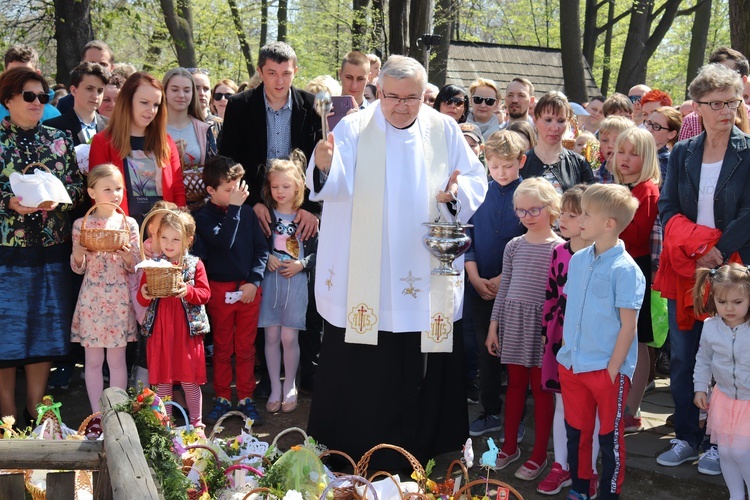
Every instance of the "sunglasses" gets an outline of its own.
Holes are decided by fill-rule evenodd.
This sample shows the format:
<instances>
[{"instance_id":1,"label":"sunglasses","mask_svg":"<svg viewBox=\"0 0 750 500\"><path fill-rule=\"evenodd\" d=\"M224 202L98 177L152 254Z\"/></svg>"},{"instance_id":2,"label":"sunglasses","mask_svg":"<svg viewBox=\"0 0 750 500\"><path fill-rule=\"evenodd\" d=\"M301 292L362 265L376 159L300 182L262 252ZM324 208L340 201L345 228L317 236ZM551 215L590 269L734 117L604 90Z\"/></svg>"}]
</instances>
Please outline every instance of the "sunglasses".
<instances>
[{"instance_id":1,"label":"sunglasses","mask_svg":"<svg viewBox=\"0 0 750 500\"><path fill-rule=\"evenodd\" d=\"M217 92L213 94L213 97L214 101L219 101L223 99L229 100L228 99L233 95L235 94L231 93L223 93Z\"/></svg>"},{"instance_id":2,"label":"sunglasses","mask_svg":"<svg viewBox=\"0 0 750 500\"><path fill-rule=\"evenodd\" d=\"M191 68L185 68L190 74L201 73L209 77L210 73L211 72L207 69L197 68L193 67Z\"/></svg>"},{"instance_id":3,"label":"sunglasses","mask_svg":"<svg viewBox=\"0 0 750 500\"><path fill-rule=\"evenodd\" d=\"M49 102L50 98L49 94L45 93L41 93L37 94L31 91L24 91L17 93L22 95L23 100L28 103L33 103L37 98L41 104L45 104Z\"/></svg>"},{"instance_id":4,"label":"sunglasses","mask_svg":"<svg viewBox=\"0 0 750 500\"><path fill-rule=\"evenodd\" d=\"M474 104L479 105L483 102L487 104L485 105L492 106L499 100L495 98L484 97L474 96L473 95L472 100Z\"/></svg>"},{"instance_id":5,"label":"sunglasses","mask_svg":"<svg viewBox=\"0 0 750 500\"><path fill-rule=\"evenodd\" d=\"M629 95L628 97L633 104L634 104L641 101L642 96L634 95Z\"/></svg>"},{"instance_id":6,"label":"sunglasses","mask_svg":"<svg viewBox=\"0 0 750 500\"><path fill-rule=\"evenodd\" d=\"M458 97L452 97L447 99L446 99L442 102L447 106L454 106L456 107L463 106L465 102L464 103L464 98Z\"/></svg>"}]
</instances>

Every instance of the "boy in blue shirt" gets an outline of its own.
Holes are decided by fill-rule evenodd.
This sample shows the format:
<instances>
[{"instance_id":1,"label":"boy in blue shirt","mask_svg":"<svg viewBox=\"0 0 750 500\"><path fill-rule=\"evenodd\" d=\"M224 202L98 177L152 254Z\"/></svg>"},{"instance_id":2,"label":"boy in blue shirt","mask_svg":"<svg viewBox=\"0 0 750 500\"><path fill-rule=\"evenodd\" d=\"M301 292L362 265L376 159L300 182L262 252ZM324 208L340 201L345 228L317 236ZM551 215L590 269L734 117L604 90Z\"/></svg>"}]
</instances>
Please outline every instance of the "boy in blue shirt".
<instances>
[{"instance_id":1,"label":"boy in blue shirt","mask_svg":"<svg viewBox=\"0 0 750 500\"><path fill-rule=\"evenodd\" d=\"M565 291L567 298L563 336L564 343L557 356L567 432L568 462L573 483L568 498L587 499L593 473L590 466L592 459L592 437L597 414L600 421L599 439L602 453L602 472L598 498L606 500L619 497L625 473L624 408L637 358L636 325L645 290L645 278L618 238L632 220L639 203L624 185L606 184L588 187L582 198L583 213L578 218L582 238L595 244L576 253L570 261Z\"/></svg>"},{"instance_id":2,"label":"boy in blue shirt","mask_svg":"<svg viewBox=\"0 0 750 500\"><path fill-rule=\"evenodd\" d=\"M512 239L525 233L526 229L515 214L512 195L522 180L519 173L525 162L524 145L518 134L510 131L500 131L492 134L485 144L485 160L491 179L486 197L469 222L475 226L467 231L472 240L471 246L465 257L465 269L471 285L469 289L474 329L479 346L484 346L489 329L490 316L501 278L503 255L506 244ZM502 409L500 376L501 368L499 358L490 355L486 349L479 348L479 383L480 399L484 412L470 426L470 435L476 436L501 430L500 414Z\"/></svg>"},{"instance_id":3,"label":"boy in blue shirt","mask_svg":"<svg viewBox=\"0 0 750 500\"><path fill-rule=\"evenodd\" d=\"M232 369L231 356L235 354L236 386L239 401L238 409L258 425L263 421L252 398L256 387L254 372L255 364L255 345L261 298L261 285L268 258L268 245L254 211L244 203L250 192L243 178L244 168L226 156L215 156L207 161L204 167L203 178L210 200L195 215L200 250L195 252L204 260L212 295L206 308L211 320L214 342L214 387L216 395L215 406L203 421L213 424L232 408Z\"/></svg>"}]
</instances>

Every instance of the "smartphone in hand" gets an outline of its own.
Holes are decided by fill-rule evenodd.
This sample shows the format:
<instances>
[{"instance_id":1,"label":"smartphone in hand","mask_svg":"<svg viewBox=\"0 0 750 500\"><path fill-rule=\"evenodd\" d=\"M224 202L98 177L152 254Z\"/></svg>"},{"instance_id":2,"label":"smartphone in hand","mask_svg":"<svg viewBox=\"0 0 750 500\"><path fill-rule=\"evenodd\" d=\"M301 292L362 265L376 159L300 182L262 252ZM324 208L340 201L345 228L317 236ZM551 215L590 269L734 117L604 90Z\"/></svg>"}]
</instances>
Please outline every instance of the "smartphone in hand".
<instances>
[{"instance_id":1,"label":"smartphone in hand","mask_svg":"<svg viewBox=\"0 0 750 500\"><path fill-rule=\"evenodd\" d=\"M328 119L329 130L333 130L339 122L350 110L355 108L355 102L352 96L347 95L347 96L331 96L332 104L332 114L329 114Z\"/></svg>"}]
</instances>

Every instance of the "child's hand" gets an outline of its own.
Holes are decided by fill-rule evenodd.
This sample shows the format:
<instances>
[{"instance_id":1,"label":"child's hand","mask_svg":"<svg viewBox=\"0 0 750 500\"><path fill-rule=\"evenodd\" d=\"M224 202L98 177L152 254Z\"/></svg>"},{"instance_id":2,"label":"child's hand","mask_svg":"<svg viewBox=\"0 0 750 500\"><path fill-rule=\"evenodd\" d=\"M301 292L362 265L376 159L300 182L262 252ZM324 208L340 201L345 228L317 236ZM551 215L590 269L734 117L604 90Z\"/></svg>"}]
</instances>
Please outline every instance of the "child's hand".
<instances>
[{"instance_id":1,"label":"child's hand","mask_svg":"<svg viewBox=\"0 0 750 500\"><path fill-rule=\"evenodd\" d=\"M75 240L73 243L73 257L77 265L80 266L83 264L84 258L90 253L87 249L80 244L80 240Z\"/></svg>"},{"instance_id":2,"label":"child's hand","mask_svg":"<svg viewBox=\"0 0 750 500\"><path fill-rule=\"evenodd\" d=\"M229 205L240 206L242 205L249 195L249 189L245 181L243 179L241 182L237 183L232 191L229 196Z\"/></svg>"},{"instance_id":3,"label":"child's hand","mask_svg":"<svg viewBox=\"0 0 750 500\"><path fill-rule=\"evenodd\" d=\"M612 384L614 384L617 377L619 373L619 370L613 370L612 368L608 367L607 366L607 371Z\"/></svg>"},{"instance_id":4,"label":"child's hand","mask_svg":"<svg viewBox=\"0 0 750 500\"><path fill-rule=\"evenodd\" d=\"M267 265L267 269L271 272L273 272L277 270L281 266L281 262L279 258L273 255L269 255Z\"/></svg>"},{"instance_id":5,"label":"child's hand","mask_svg":"<svg viewBox=\"0 0 750 500\"><path fill-rule=\"evenodd\" d=\"M144 241L143 246L144 254L146 259L152 259L156 256L158 252L156 250L153 246L155 242L155 239L149 238Z\"/></svg>"},{"instance_id":6,"label":"child's hand","mask_svg":"<svg viewBox=\"0 0 750 500\"><path fill-rule=\"evenodd\" d=\"M491 321L485 344L489 354L493 356L499 356L499 343L498 328L499 326L498 321Z\"/></svg>"},{"instance_id":7,"label":"child's hand","mask_svg":"<svg viewBox=\"0 0 750 500\"><path fill-rule=\"evenodd\" d=\"M120 256L123 260L127 267L132 267L134 258L133 260L132 246L128 243L122 246L123 247L116 251L116 254Z\"/></svg>"},{"instance_id":8,"label":"child's hand","mask_svg":"<svg viewBox=\"0 0 750 500\"><path fill-rule=\"evenodd\" d=\"M707 396L707 392L700 391L695 393L694 400L694 404L700 409L706 411L709 409L709 405Z\"/></svg>"},{"instance_id":9,"label":"child's hand","mask_svg":"<svg viewBox=\"0 0 750 500\"><path fill-rule=\"evenodd\" d=\"M298 273L304 269L301 261L297 260L293 261L289 260L281 263L281 268L279 271L280 275L285 278L290 278Z\"/></svg>"},{"instance_id":10,"label":"child's hand","mask_svg":"<svg viewBox=\"0 0 750 500\"><path fill-rule=\"evenodd\" d=\"M149 295L147 285L144 283L141 288L140 292L143 297L147 300L153 300L153 298Z\"/></svg>"},{"instance_id":11,"label":"child's hand","mask_svg":"<svg viewBox=\"0 0 750 500\"><path fill-rule=\"evenodd\" d=\"M187 285L184 281L179 285L177 293L175 296L179 298L182 298L186 296L188 289Z\"/></svg>"},{"instance_id":12,"label":"child's hand","mask_svg":"<svg viewBox=\"0 0 750 500\"><path fill-rule=\"evenodd\" d=\"M251 283L245 283L239 287L239 291L242 291L242 296L240 300L241 302L246 304L250 303L254 301L257 293L257 286Z\"/></svg>"}]
</instances>

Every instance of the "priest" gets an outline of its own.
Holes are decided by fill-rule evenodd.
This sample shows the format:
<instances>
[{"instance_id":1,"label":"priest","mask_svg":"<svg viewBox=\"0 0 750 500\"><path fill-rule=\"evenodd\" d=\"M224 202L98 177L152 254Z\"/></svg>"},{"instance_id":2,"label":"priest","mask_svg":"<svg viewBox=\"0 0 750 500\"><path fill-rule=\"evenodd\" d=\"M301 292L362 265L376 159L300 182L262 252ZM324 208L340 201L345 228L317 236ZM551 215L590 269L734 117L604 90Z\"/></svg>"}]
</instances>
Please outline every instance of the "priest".
<instances>
[{"instance_id":1,"label":"priest","mask_svg":"<svg viewBox=\"0 0 750 500\"><path fill-rule=\"evenodd\" d=\"M315 292L318 310L326 322L308 429L310 435L327 447L345 452L357 459L377 443L401 445L423 462L446 451L459 451L468 434L461 325L461 314L464 282L462 257L453 262L457 276L437 275L431 271L439 265L422 243L427 221L457 217L465 224L482 202L488 188L485 171L465 141L455 121L422 104L428 76L420 63L411 58L393 55L383 65L378 82L378 101L364 110L344 118L327 138L317 144L306 173L311 200L324 201L317 257ZM371 470L409 468L405 459L382 451L371 457Z\"/></svg>"}]
</instances>

